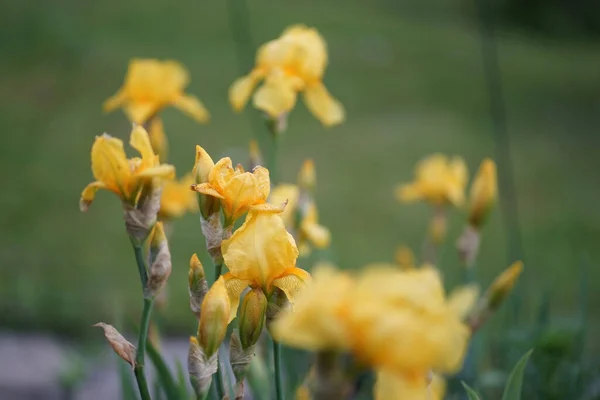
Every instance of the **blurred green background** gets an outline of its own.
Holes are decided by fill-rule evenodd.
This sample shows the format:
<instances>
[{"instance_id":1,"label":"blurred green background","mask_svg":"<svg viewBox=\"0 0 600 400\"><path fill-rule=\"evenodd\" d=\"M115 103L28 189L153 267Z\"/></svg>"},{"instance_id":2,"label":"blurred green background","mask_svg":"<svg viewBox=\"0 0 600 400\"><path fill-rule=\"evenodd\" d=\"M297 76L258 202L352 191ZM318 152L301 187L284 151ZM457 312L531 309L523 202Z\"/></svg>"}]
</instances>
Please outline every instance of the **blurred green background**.
<instances>
[{"instance_id":1,"label":"blurred green background","mask_svg":"<svg viewBox=\"0 0 600 400\"><path fill-rule=\"evenodd\" d=\"M227 86L252 65L240 65L233 37L228 2L178 1L23 2L10 0L1 5L2 59L0 66L0 117L4 140L0 148L0 174L2 181L0 239L0 327L88 335L92 324L100 320L112 321L121 314L137 316L141 307L139 284L133 254L124 229L119 200L103 191L86 215L78 211L79 193L91 179L89 152L95 135L105 132L126 139L131 128L122 112L103 114L100 104L121 85L130 57L175 58L188 66L193 80L187 91L201 98L213 116L209 125L199 125L171 108L162 114L171 145L171 160L181 176L193 166L195 144L203 145L215 158L228 154L237 162L247 162L247 144L254 134L250 124L253 109L234 115L227 101ZM480 32L472 4L467 2L419 1L286 1L248 0L251 40L257 45L275 37L289 24L303 23L317 27L328 42L330 61L324 82L347 109L347 122L327 131L299 104L290 117L289 128L281 148L281 178L293 182L304 158L315 159L319 180L317 197L322 223L332 229L332 249L323 255L345 268L356 268L373 261L391 261L397 245L407 244L418 251L431 213L425 205L399 205L392 196L395 184L412 179L414 163L434 151L464 156L472 174L485 156L495 156L487 88L483 76ZM526 324L547 290L552 314L560 318L574 316L580 310L580 266L588 265L589 305L600 302L600 272L595 264L600 258L599 158L600 96L600 42L585 37L529 30L504 24L497 36L507 109L511 159L514 170L525 271L520 287L525 296L523 319ZM186 272L190 254L205 251L197 216L189 215L176 222L171 244L174 265L164 323L169 330L188 335L196 323L188 308ZM496 209L484 233L478 273L484 286L510 262L501 213ZM452 212L450 238L442 253L440 266L452 287L462 275L453 242L462 229L465 212ZM590 307L591 337L599 331L600 314Z\"/></svg>"}]
</instances>

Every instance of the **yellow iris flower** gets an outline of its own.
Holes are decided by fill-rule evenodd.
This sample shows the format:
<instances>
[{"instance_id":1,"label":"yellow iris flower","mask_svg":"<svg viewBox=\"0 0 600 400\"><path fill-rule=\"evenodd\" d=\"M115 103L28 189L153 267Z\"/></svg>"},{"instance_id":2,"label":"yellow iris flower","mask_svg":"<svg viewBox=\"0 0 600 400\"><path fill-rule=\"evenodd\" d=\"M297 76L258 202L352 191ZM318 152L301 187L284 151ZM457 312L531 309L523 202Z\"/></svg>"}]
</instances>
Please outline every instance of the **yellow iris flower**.
<instances>
[{"instance_id":1,"label":"yellow iris flower","mask_svg":"<svg viewBox=\"0 0 600 400\"><path fill-rule=\"evenodd\" d=\"M219 160L210 171L207 178L209 182L193 185L192 189L200 193L220 199L222 208L226 219L226 225L229 226L236 220L251 209L279 210L279 207L266 203L268 197L270 192L270 186L269 171L263 167L257 167L251 172L246 172L240 163L233 169L231 158L227 157ZM205 150L198 146L203 155Z\"/></svg>"},{"instance_id":2,"label":"yellow iris flower","mask_svg":"<svg viewBox=\"0 0 600 400\"><path fill-rule=\"evenodd\" d=\"M446 373L457 371L462 363L470 333L468 328L451 308L445 297L439 273L432 266L409 271L401 271L396 267L367 269L358 279L346 273L321 268L315 272L313 283L299 294L294 306L294 312L283 314L275 323L272 330L276 339L289 345L314 351L330 349L352 352L359 361L374 368L378 371L391 374L411 383L409 393L427 393L429 375L431 371ZM420 398L396 393L399 398Z\"/></svg>"},{"instance_id":3,"label":"yellow iris flower","mask_svg":"<svg viewBox=\"0 0 600 400\"><path fill-rule=\"evenodd\" d=\"M143 124L153 117L163 108L170 105L174 106L190 116L200 122L207 122L209 118L209 113L199 99L194 96L185 94L184 90L190 80L188 70L177 61L169 60L162 61L154 59L131 59L123 86L111 97L105 101L104 106L105 111L111 111L119 107L123 108L128 118L134 123Z\"/></svg>"},{"instance_id":4,"label":"yellow iris flower","mask_svg":"<svg viewBox=\"0 0 600 400\"><path fill-rule=\"evenodd\" d=\"M315 202L310 200L304 205L305 209L302 213L298 210L299 204L300 190L298 186L290 184L280 184L273 189L269 200L274 204L280 204L287 201L287 205L281 215L287 228L297 233L297 239L301 254L304 255L310 253L310 248L309 243L318 248L326 248L330 243L331 238L329 230L318 222L318 214Z\"/></svg>"},{"instance_id":5,"label":"yellow iris flower","mask_svg":"<svg viewBox=\"0 0 600 400\"><path fill-rule=\"evenodd\" d=\"M470 224L476 227L481 226L497 199L498 193L497 175L495 162L487 157L481 164L471 186L469 203L469 220Z\"/></svg>"},{"instance_id":6,"label":"yellow iris flower","mask_svg":"<svg viewBox=\"0 0 600 400\"><path fill-rule=\"evenodd\" d=\"M191 174L187 174L180 180L169 180L164 182L161 197L160 207L158 215L161 220L177 218L180 217L187 212L194 212L198 211L198 204L195 193L189 189L195 180Z\"/></svg>"},{"instance_id":7,"label":"yellow iris flower","mask_svg":"<svg viewBox=\"0 0 600 400\"><path fill-rule=\"evenodd\" d=\"M439 154L435 154L426 158L418 163L415 172L415 180L410 183L399 186L396 190L396 197L403 202L412 202L420 200L427 201L436 206L440 206L446 204L451 204L455 206L459 206L463 205L465 198L464 192L468 177L468 171L465 163L463 159L459 157L455 157L450 161L445 155Z\"/></svg>"},{"instance_id":8,"label":"yellow iris flower","mask_svg":"<svg viewBox=\"0 0 600 400\"><path fill-rule=\"evenodd\" d=\"M293 302L297 293L310 279L310 274L294 265L299 254L293 238L286 230L282 218L277 214L281 211L255 211L251 210L242 226L228 239L223 241L222 246L223 257L225 264L230 271L223 276L231 299L232 307L231 319L235 317L239 303L240 294L248 287L260 288L268 298L276 288L282 289L289 301Z\"/></svg>"},{"instance_id":9,"label":"yellow iris flower","mask_svg":"<svg viewBox=\"0 0 600 400\"><path fill-rule=\"evenodd\" d=\"M175 175L175 169L172 165L160 164L158 157L153 151L148 134L142 126L137 125L132 128L129 144L141 154L141 158L135 157L127 160L122 141L107 134L97 136L91 150L91 166L95 181L86 186L81 195L80 204L81 211L86 211L94 199L97 190L102 189L111 191L118 195L124 202L135 205L144 184L151 183L154 178L173 179Z\"/></svg>"},{"instance_id":10,"label":"yellow iris flower","mask_svg":"<svg viewBox=\"0 0 600 400\"><path fill-rule=\"evenodd\" d=\"M303 92L306 105L313 115L325 125L330 126L343 122L345 115L344 109L340 102L333 98L323 84L322 80L328 61L327 49L325 41L315 28L311 28L301 25L295 25L286 29L280 37L261 46L257 53L256 66L249 74L235 81L230 88L229 93L230 102L235 110L239 111L243 109L254 89L260 82L265 81L254 94L253 103L256 108L265 112L272 118L276 118L289 111L295 106L297 93Z\"/></svg>"}]
</instances>

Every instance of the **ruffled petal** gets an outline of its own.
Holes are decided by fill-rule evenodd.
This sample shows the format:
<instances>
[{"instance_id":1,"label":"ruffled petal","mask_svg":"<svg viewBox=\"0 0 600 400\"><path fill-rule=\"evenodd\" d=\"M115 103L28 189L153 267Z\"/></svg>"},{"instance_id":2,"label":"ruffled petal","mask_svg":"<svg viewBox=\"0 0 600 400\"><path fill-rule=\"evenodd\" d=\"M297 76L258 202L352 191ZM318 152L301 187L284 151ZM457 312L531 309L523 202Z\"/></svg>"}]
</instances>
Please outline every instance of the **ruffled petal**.
<instances>
[{"instance_id":1,"label":"ruffled petal","mask_svg":"<svg viewBox=\"0 0 600 400\"><path fill-rule=\"evenodd\" d=\"M234 171L230 157L224 157L219 160L210 171L208 176L208 180L211 186L220 193L224 193L225 188L234 175Z\"/></svg>"},{"instance_id":2,"label":"ruffled petal","mask_svg":"<svg viewBox=\"0 0 600 400\"><path fill-rule=\"evenodd\" d=\"M210 118L210 114L209 113L201 101L196 97L192 95L181 95L174 100L173 105L180 110L193 118L199 122L204 123L208 122Z\"/></svg>"},{"instance_id":3,"label":"ruffled petal","mask_svg":"<svg viewBox=\"0 0 600 400\"><path fill-rule=\"evenodd\" d=\"M227 290L229 297L231 305L231 312L229 322L231 322L236 316L240 301L240 297L242 293L251 283L250 281L246 280L240 279L229 273L223 275L225 286Z\"/></svg>"},{"instance_id":4,"label":"ruffled petal","mask_svg":"<svg viewBox=\"0 0 600 400\"><path fill-rule=\"evenodd\" d=\"M283 212L286 207L286 203L284 202L285 203L277 204L266 203L254 205L250 207L250 211L256 212L267 213L276 213L278 214Z\"/></svg>"},{"instance_id":5,"label":"ruffled petal","mask_svg":"<svg viewBox=\"0 0 600 400\"><path fill-rule=\"evenodd\" d=\"M92 147L91 154L92 172L96 180L103 182L106 187L118 193L123 193L127 181L131 174L129 164L125 154L122 141L107 134L104 134L97 137Z\"/></svg>"},{"instance_id":6,"label":"ruffled petal","mask_svg":"<svg viewBox=\"0 0 600 400\"><path fill-rule=\"evenodd\" d=\"M229 100L234 110L239 112L244 108L247 103L250 96L256 85L262 77L262 75L254 71L253 72L245 76L238 79L230 86L229 91Z\"/></svg>"},{"instance_id":7,"label":"ruffled petal","mask_svg":"<svg viewBox=\"0 0 600 400\"><path fill-rule=\"evenodd\" d=\"M106 189L106 185L102 182L96 181L87 185L82 192L79 205L82 212L86 212L93 201L95 197L97 190L102 189Z\"/></svg>"},{"instance_id":8,"label":"ruffled petal","mask_svg":"<svg viewBox=\"0 0 600 400\"><path fill-rule=\"evenodd\" d=\"M296 294L308 284L311 280L311 275L305 270L296 267L292 267L285 270L281 276L273 280L272 286L277 287L285 293L289 301L293 304Z\"/></svg>"},{"instance_id":9,"label":"ruffled petal","mask_svg":"<svg viewBox=\"0 0 600 400\"><path fill-rule=\"evenodd\" d=\"M324 85L320 82L307 86L304 92L304 98L306 105L310 112L326 126L331 126L342 123L345 118L345 111L342 105L339 101L332 97Z\"/></svg>"},{"instance_id":10,"label":"ruffled petal","mask_svg":"<svg viewBox=\"0 0 600 400\"><path fill-rule=\"evenodd\" d=\"M268 169L260 166L258 166L251 172L255 178L257 190L257 195L262 201L266 201L270 193L271 183Z\"/></svg>"},{"instance_id":11,"label":"ruffled petal","mask_svg":"<svg viewBox=\"0 0 600 400\"><path fill-rule=\"evenodd\" d=\"M191 185L191 190L193 190L199 193L214 197L220 199L224 199L224 196L222 195L213 188L207 183L202 183L204 184L199 184Z\"/></svg>"}]
</instances>

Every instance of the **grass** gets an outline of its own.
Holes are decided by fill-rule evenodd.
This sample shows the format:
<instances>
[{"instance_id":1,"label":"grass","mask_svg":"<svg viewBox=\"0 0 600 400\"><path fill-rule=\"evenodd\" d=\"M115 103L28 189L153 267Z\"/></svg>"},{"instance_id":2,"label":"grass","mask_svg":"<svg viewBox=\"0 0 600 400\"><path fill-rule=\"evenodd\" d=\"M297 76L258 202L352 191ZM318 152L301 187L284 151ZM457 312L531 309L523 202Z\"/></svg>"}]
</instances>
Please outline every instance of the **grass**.
<instances>
[{"instance_id":1,"label":"grass","mask_svg":"<svg viewBox=\"0 0 600 400\"><path fill-rule=\"evenodd\" d=\"M13 328L49 330L85 336L93 322L113 320L118 312L137 317L142 305L133 254L124 231L119 202L111 194L101 193L87 214L80 214L77 204L81 189L90 181L89 152L94 136L105 131L125 139L130 127L122 113L103 114L99 105L119 87L130 57L176 58L189 67L193 79L188 91L201 97L213 116L210 125L198 125L172 109L163 114L171 143L171 159L181 175L193 166L194 144L201 144L215 156L230 155L238 162L246 161L246 145L252 136L247 109L243 115L233 114L227 102L227 86L240 74L225 2L182 1L175 4L150 1L83 3L67 0L53 4L35 6L13 0L2 6L6 12L0 30L14 40L1 44L9 62L0 64L0 114L4 140L0 150L0 176L2 180L0 246L0 326ZM347 108L348 120L341 126L326 132L300 104L290 117L290 128L281 147L281 177L292 181L303 159L314 158L319 177L318 200L322 221L334 233L331 254L341 267L354 268L373 261L391 260L396 246L404 242L418 250L430 212L424 205L398 205L393 198L393 186L411 179L413 166L422 157L433 152L463 155L474 172L481 158L494 155L486 88L483 82L479 32L475 23L457 13L457 8L432 2L418 9L386 2L272 2L254 1L249 14L253 40L258 44L277 36L286 25L299 22L317 26L328 41L331 56L325 83ZM551 42L521 33L502 32L499 42L500 59L503 72L526 270L522 283L531 306L540 300L543 288L550 289L552 313L560 317L579 310L577 267L586 256L593 263L600 258L600 221L597 146L600 47L596 44ZM196 215L177 221L172 241L173 267L166 321L170 329L190 333L195 328L187 303L186 279L188 256L205 248ZM478 275L485 284L509 263L501 217L496 210L485 233ZM451 240L442 253L442 266L450 284L457 283L460 269ZM599 301L600 271L591 269L589 305ZM451 234L458 235L465 214L459 210L451 216ZM597 313L589 320L598 332Z\"/></svg>"}]
</instances>

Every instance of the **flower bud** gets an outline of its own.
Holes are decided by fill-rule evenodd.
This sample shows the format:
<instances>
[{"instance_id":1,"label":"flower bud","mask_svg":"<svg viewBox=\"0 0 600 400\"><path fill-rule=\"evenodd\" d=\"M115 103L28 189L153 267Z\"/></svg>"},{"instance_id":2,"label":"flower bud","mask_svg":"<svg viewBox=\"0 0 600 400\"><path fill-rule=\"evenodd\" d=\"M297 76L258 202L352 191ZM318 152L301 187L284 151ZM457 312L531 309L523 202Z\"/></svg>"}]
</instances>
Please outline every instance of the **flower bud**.
<instances>
[{"instance_id":1,"label":"flower bud","mask_svg":"<svg viewBox=\"0 0 600 400\"><path fill-rule=\"evenodd\" d=\"M139 245L143 243L151 232L157 218L157 214L160 208L160 199L162 191L162 186L152 183L144 185L136 206L123 202L124 218L127 232L134 242Z\"/></svg>"},{"instance_id":2,"label":"flower bud","mask_svg":"<svg viewBox=\"0 0 600 400\"><path fill-rule=\"evenodd\" d=\"M135 367L136 350L135 346L125 339L118 331L118 330L111 325L100 322L92 326L101 327L104 331L105 336L107 340L113 349L119 356L133 367Z\"/></svg>"},{"instance_id":3,"label":"flower bud","mask_svg":"<svg viewBox=\"0 0 600 400\"><path fill-rule=\"evenodd\" d=\"M188 353L188 369L190 382L198 398L202 399L206 398L210 388L212 380L212 375L216 373L218 369L218 354L216 353L208 358L206 356L195 337L190 337L190 345Z\"/></svg>"},{"instance_id":4,"label":"flower bud","mask_svg":"<svg viewBox=\"0 0 600 400\"><path fill-rule=\"evenodd\" d=\"M145 298L154 298L166 283L170 275L172 269L170 253L162 222L159 222L155 224L150 245L150 253L149 262L150 266L148 270L149 274L144 294Z\"/></svg>"},{"instance_id":5,"label":"flower bud","mask_svg":"<svg viewBox=\"0 0 600 400\"><path fill-rule=\"evenodd\" d=\"M255 346L244 347L237 332L234 331L231 336L230 343L230 349L229 353L230 357L230 362L236 381L236 392L241 392L243 395L243 382L248 372L250 365L255 354Z\"/></svg>"},{"instance_id":6,"label":"flower bud","mask_svg":"<svg viewBox=\"0 0 600 400\"><path fill-rule=\"evenodd\" d=\"M499 308L514 286L523 269L523 265L522 261L517 261L504 271L496 278L488 289L487 293L488 301L488 308L493 311Z\"/></svg>"},{"instance_id":7,"label":"flower bud","mask_svg":"<svg viewBox=\"0 0 600 400\"><path fill-rule=\"evenodd\" d=\"M205 276L204 270L202 265L196 254L193 254L190 260L190 264L189 268L188 277L190 301L190 307L193 312L199 319L202 302L208 291L208 285Z\"/></svg>"},{"instance_id":8,"label":"flower bud","mask_svg":"<svg viewBox=\"0 0 600 400\"><path fill-rule=\"evenodd\" d=\"M481 164L472 184L470 192L470 199L469 222L471 225L477 228L482 226L494 205L496 201L498 193L496 165L493 160L486 158Z\"/></svg>"},{"instance_id":9,"label":"flower bud","mask_svg":"<svg viewBox=\"0 0 600 400\"><path fill-rule=\"evenodd\" d=\"M245 349L255 344L258 340L263 330L265 322L267 306L267 300L261 288L254 288L246 294L243 299L240 308L238 318L240 338L242 346Z\"/></svg>"},{"instance_id":10,"label":"flower bud","mask_svg":"<svg viewBox=\"0 0 600 400\"><path fill-rule=\"evenodd\" d=\"M398 248L395 254L395 262L399 265L401 269L406 271L415 269L415 257L413 251L407 246L403 245Z\"/></svg>"},{"instance_id":11,"label":"flower bud","mask_svg":"<svg viewBox=\"0 0 600 400\"><path fill-rule=\"evenodd\" d=\"M201 229L205 238L207 250L211 256L215 265L221 264L223 260L221 247L223 240L228 239L232 233L232 225L224 229L219 213L215 213L210 215L208 219L201 218Z\"/></svg>"},{"instance_id":12,"label":"flower bud","mask_svg":"<svg viewBox=\"0 0 600 400\"><path fill-rule=\"evenodd\" d=\"M279 314L279 313L284 312L290 308L291 304L289 300L283 291L279 288L275 288L273 292L268 299L266 316L267 328L272 337L273 335L271 329L272 324Z\"/></svg>"},{"instance_id":13,"label":"flower bud","mask_svg":"<svg viewBox=\"0 0 600 400\"><path fill-rule=\"evenodd\" d=\"M209 357L216 353L227 332L227 327L229 323L231 310L231 305L223 277L219 277L219 279L215 282L206 295L202 303L198 332L198 340L206 356Z\"/></svg>"},{"instance_id":14,"label":"flower bud","mask_svg":"<svg viewBox=\"0 0 600 400\"><path fill-rule=\"evenodd\" d=\"M215 164L210 156L202 147L197 145L196 148L196 157L193 172L194 179L196 184L200 184L208 182L209 173L213 169ZM219 212L220 208L220 202L217 198L198 193L198 203L203 219L207 219L212 215Z\"/></svg>"},{"instance_id":15,"label":"flower bud","mask_svg":"<svg viewBox=\"0 0 600 400\"><path fill-rule=\"evenodd\" d=\"M316 174L313 160L307 158L304 162L300 170L298 177L298 184L301 189L310 192L314 192L316 185Z\"/></svg>"},{"instance_id":16,"label":"flower bud","mask_svg":"<svg viewBox=\"0 0 600 400\"><path fill-rule=\"evenodd\" d=\"M250 171L254 170L255 167L264 165L263 164L263 160L258 143L256 140L251 140L249 146L249 166L248 170Z\"/></svg>"}]
</instances>

